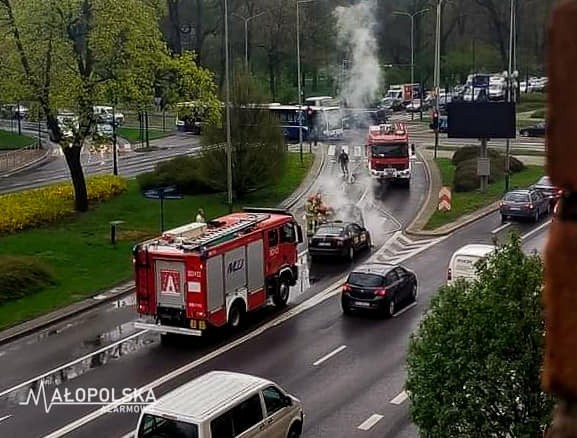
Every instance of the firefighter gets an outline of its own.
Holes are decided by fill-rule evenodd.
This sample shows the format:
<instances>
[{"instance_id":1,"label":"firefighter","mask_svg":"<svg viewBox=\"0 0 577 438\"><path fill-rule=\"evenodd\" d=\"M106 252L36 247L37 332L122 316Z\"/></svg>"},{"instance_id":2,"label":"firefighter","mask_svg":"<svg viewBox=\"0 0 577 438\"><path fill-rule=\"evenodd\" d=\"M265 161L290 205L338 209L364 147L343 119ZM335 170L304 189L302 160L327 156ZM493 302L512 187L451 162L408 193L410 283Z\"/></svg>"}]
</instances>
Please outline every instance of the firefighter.
<instances>
[{"instance_id":1,"label":"firefighter","mask_svg":"<svg viewBox=\"0 0 577 438\"><path fill-rule=\"evenodd\" d=\"M349 175L348 162L349 164L349 158L348 154L343 150L345 149L341 149L341 150L338 157L338 161L340 165L341 169L342 172L345 177Z\"/></svg>"}]
</instances>

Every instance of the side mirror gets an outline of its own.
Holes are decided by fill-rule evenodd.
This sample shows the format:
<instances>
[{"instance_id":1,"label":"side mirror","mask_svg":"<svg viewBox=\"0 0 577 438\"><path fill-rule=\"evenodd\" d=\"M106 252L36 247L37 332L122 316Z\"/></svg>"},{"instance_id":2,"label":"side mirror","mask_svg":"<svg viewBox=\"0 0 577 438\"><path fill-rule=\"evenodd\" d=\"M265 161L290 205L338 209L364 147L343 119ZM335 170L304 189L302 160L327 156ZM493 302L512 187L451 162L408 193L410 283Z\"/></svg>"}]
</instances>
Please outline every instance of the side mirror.
<instances>
[{"instance_id":1,"label":"side mirror","mask_svg":"<svg viewBox=\"0 0 577 438\"><path fill-rule=\"evenodd\" d=\"M292 398L289 396L285 396L285 406L292 406L293 402Z\"/></svg>"}]
</instances>

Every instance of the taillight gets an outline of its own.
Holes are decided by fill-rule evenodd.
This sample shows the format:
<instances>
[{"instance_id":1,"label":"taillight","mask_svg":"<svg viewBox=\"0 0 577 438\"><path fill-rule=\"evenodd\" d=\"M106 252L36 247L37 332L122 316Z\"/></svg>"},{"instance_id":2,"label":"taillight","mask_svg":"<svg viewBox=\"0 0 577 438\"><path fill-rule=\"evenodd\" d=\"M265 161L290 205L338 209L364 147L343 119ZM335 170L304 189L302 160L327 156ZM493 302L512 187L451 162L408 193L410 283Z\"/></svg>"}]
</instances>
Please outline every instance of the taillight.
<instances>
[{"instance_id":1,"label":"taillight","mask_svg":"<svg viewBox=\"0 0 577 438\"><path fill-rule=\"evenodd\" d=\"M351 287L347 284L345 284L344 286L343 284L342 290L343 294L345 292L349 292L351 291Z\"/></svg>"},{"instance_id":2,"label":"taillight","mask_svg":"<svg viewBox=\"0 0 577 438\"><path fill-rule=\"evenodd\" d=\"M385 288L381 288L383 289L378 289L375 291L375 295L381 296L385 296L387 293L387 289Z\"/></svg>"},{"instance_id":3,"label":"taillight","mask_svg":"<svg viewBox=\"0 0 577 438\"><path fill-rule=\"evenodd\" d=\"M452 272L451 268L448 268L447 275L447 279L448 281L452 280Z\"/></svg>"},{"instance_id":4,"label":"taillight","mask_svg":"<svg viewBox=\"0 0 577 438\"><path fill-rule=\"evenodd\" d=\"M505 202L501 201L500 200L499 207L503 207L504 203Z\"/></svg>"}]
</instances>

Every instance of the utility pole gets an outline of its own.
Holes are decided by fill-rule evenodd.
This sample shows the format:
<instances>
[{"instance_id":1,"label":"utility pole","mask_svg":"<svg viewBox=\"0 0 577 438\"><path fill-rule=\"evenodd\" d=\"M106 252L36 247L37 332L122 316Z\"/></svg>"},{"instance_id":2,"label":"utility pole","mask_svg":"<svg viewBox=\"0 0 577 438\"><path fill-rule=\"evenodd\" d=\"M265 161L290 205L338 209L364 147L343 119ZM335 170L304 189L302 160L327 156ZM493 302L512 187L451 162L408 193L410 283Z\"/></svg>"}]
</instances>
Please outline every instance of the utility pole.
<instances>
[{"instance_id":1,"label":"utility pole","mask_svg":"<svg viewBox=\"0 0 577 438\"><path fill-rule=\"evenodd\" d=\"M435 111L439 116L439 100L440 68L440 45L441 23L441 18L442 4L443 0L437 0L436 32L435 45L435 61L434 78L435 100ZM435 133L434 159L437 159L437 152L439 144L439 131L438 126Z\"/></svg>"},{"instance_id":2,"label":"utility pole","mask_svg":"<svg viewBox=\"0 0 577 438\"><path fill-rule=\"evenodd\" d=\"M296 0L296 32L297 54L297 77L298 94L299 116L299 149L301 165L303 162L302 126L304 117L302 109L302 100L301 67L300 44L300 10L299 5L302 3L310 3L315 0Z\"/></svg>"},{"instance_id":3,"label":"utility pole","mask_svg":"<svg viewBox=\"0 0 577 438\"><path fill-rule=\"evenodd\" d=\"M514 18L515 8L515 0L510 0L510 21L509 44L509 54L506 87L507 85L507 102L512 103L512 96L513 80L512 75L513 53L514 36L515 32L514 30L515 22ZM505 171L505 192L509 192L510 180L510 139L507 137L506 142Z\"/></svg>"},{"instance_id":4,"label":"utility pole","mask_svg":"<svg viewBox=\"0 0 577 438\"><path fill-rule=\"evenodd\" d=\"M112 118L113 140L113 175L118 175L118 165L117 142L116 119L116 99L114 98L112 109Z\"/></svg>"},{"instance_id":5,"label":"utility pole","mask_svg":"<svg viewBox=\"0 0 577 438\"><path fill-rule=\"evenodd\" d=\"M232 153L231 132L230 109L230 89L229 42L228 17L228 0L224 0L224 17L225 39L225 81L226 115L226 141L227 163L227 188L229 212L232 213L233 209L233 193L232 189L233 185L232 176Z\"/></svg>"}]
</instances>

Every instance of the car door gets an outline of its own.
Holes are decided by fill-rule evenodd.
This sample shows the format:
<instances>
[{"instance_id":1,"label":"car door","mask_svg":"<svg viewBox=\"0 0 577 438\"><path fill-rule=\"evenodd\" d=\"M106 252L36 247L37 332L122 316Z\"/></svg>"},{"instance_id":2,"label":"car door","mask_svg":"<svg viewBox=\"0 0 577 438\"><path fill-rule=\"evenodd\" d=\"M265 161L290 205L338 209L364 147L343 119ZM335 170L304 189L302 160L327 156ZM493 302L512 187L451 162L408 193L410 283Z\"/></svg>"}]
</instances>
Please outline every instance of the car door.
<instances>
[{"instance_id":1,"label":"car door","mask_svg":"<svg viewBox=\"0 0 577 438\"><path fill-rule=\"evenodd\" d=\"M361 248L363 244L361 240L361 237L362 231L361 227L356 224L352 224L348 226L348 229L352 237L352 240L355 250L357 250Z\"/></svg>"},{"instance_id":2,"label":"car door","mask_svg":"<svg viewBox=\"0 0 577 438\"><path fill-rule=\"evenodd\" d=\"M389 271L385 277L385 286L388 292L392 294L392 298L397 302L402 301L402 290L399 277L396 271L394 270Z\"/></svg>"},{"instance_id":3,"label":"car door","mask_svg":"<svg viewBox=\"0 0 577 438\"><path fill-rule=\"evenodd\" d=\"M235 406L231 411L235 438L259 438L267 436L265 431L266 426L264 419L262 405L259 392Z\"/></svg>"},{"instance_id":4,"label":"car door","mask_svg":"<svg viewBox=\"0 0 577 438\"><path fill-rule=\"evenodd\" d=\"M406 270L401 267L397 267L395 270L399 278L399 286L402 295L401 300L405 300L409 298L412 288L412 284L410 274Z\"/></svg>"},{"instance_id":5,"label":"car door","mask_svg":"<svg viewBox=\"0 0 577 438\"><path fill-rule=\"evenodd\" d=\"M262 390L262 395L265 408L265 418L264 422L265 426L262 437L279 438L284 438L287 436L293 414L292 402L289 397L284 394L280 389L272 385Z\"/></svg>"}]
</instances>

